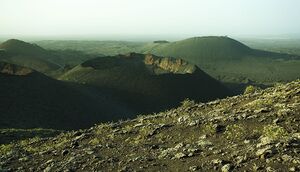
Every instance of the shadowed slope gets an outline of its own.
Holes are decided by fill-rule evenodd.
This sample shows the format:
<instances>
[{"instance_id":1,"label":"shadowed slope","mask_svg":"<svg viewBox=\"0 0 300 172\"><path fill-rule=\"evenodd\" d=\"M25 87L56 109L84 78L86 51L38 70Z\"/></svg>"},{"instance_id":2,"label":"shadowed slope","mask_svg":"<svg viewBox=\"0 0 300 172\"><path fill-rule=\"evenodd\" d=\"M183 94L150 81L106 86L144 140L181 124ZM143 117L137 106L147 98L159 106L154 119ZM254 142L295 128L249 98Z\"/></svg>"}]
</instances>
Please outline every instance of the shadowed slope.
<instances>
[{"instance_id":1,"label":"shadowed slope","mask_svg":"<svg viewBox=\"0 0 300 172\"><path fill-rule=\"evenodd\" d=\"M114 91L116 97L119 97L121 101L126 102L129 106L139 110L141 112L153 112L178 105L180 101L189 98L199 101L206 101L230 95L230 93L225 87L202 71L196 66L179 59L167 58L158 57L150 54L146 55L142 54L131 53L127 55L121 55L98 58L87 61L64 74L60 79L75 82L83 83L101 88L108 88Z\"/></svg>"},{"instance_id":2,"label":"shadowed slope","mask_svg":"<svg viewBox=\"0 0 300 172\"><path fill-rule=\"evenodd\" d=\"M112 100L107 92L96 90L78 85L74 84L65 83L61 81L54 80L46 76L31 69L1 62L0 65L0 110L0 128L44 128L67 129L75 129L87 127L101 121L107 121L121 118L120 115L126 116L132 114L132 112L124 106Z\"/></svg>"}]
</instances>

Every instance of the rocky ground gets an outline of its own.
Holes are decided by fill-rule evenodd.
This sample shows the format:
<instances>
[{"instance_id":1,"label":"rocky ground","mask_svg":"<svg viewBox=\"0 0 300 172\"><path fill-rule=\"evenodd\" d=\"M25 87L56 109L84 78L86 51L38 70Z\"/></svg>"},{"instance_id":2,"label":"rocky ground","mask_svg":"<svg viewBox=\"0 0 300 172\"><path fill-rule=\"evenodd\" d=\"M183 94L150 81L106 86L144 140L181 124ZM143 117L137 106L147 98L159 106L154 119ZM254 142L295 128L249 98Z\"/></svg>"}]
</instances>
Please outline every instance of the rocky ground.
<instances>
[{"instance_id":1,"label":"rocky ground","mask_svg":"<svg viewBox=\"0 0 300 172\"><path fill-rule=\"evenodd\" d=\"M63 133L55 137L45 138L34 138L0 146L0 171L132 171L220 171L224 172L233 171L300 171L300 80L280 85L260 91L249 89L246 94L206 103L196 103L188 100L184 101L180 107L156 114L141 116L133 120L123 121L116 123L107 123L98 125L89 129Z\"/></svg>"}]
</instances>

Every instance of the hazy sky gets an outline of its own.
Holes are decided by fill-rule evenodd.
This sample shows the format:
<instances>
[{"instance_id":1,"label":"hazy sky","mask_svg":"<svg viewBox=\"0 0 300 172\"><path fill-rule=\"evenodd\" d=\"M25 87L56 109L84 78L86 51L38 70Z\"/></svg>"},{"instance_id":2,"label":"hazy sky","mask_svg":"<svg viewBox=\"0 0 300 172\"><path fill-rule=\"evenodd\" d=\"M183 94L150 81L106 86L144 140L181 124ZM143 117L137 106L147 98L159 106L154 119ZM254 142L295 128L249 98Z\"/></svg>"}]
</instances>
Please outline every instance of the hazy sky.
<instances>
[{"instance_id":1,"label":"hazy sky","mask_svg":"<svg viewBox=\"0 0 300 172\"><path fill-rule=\"evenodd\" d=\"M89 35L196 35L249 35L272 34L287 34L300 32L300 0L0 0L0 35Z\"/></svg>"}]
</instances>

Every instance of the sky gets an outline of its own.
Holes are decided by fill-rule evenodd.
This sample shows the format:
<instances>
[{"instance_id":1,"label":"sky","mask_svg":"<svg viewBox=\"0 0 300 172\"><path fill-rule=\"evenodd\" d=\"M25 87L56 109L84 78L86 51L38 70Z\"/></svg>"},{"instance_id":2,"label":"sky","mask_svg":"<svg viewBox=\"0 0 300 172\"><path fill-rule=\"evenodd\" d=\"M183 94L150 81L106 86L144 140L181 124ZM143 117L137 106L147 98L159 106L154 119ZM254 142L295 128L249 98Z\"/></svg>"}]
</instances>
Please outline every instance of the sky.
<instances>
[{"instance_id":1,"label":"sky","mask_svg":"<svg viewBox=\"0 0 300 172\"><path fill-rule=\"evenodd\" d=\"M300 0L0 0L0 35L17 36L90 36L96 35L109 36L143 35L149 37L162 35L185 36L210 35L275 35L296 34L300 34Z\"/></svg>"}]
</instances>

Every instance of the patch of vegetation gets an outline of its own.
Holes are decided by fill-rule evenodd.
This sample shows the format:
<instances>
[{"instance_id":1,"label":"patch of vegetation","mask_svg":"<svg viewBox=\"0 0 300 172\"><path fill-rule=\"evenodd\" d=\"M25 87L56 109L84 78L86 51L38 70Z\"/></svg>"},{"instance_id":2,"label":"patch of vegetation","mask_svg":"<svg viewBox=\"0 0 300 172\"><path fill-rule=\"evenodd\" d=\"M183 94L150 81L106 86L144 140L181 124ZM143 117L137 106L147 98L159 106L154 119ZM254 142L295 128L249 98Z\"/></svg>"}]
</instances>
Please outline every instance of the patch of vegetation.
<instances>
[{"instance_id":1,"label":"patch of vegetation","mask_svg":"<svg viewBox=\"0 0 300 172\"><path fill-rule=\"evenodd\" d=\"M24 150L28 152L33 153L38 152L44 150L44 146L46 145L34 146L31 145L33 144L40 141L42 139L39 137L35 137L33 138L22 140L20 141L18 145L22 147L23 147Z\"/></svg>"},{"instance_id":2,"label":"patch of vegetation","mask_svg":"<svg viewBox=\"0 0 300 172\"><path fill-rule=\"evenodd\" d=\"M258 109L261 108L270 107L274 105L274 100L270 98L261 98L263 99L258 99L254 100L251 102L245 105L248 106L246 107Z\"/></svg>"},{"instance_id":3,"label":"patch of vegetation","mask_svg":"<svg viewBox=\"0 0 300 172\"><path fill-rule=\"evenodd\" d=\"M42 139L38 137L36 137L29 139L21 140L18 144L18 141L15 145L15 147L19 147L21 148L28 153L33 153L44 152L53 149L61 149L65 147L66 145L71 143L72 139L72 134L70 133L64 133L66 134L59 135L57 140L52 142L42 142Z\"/></svg>"}]
</instances>

